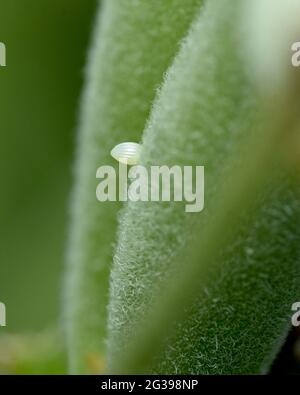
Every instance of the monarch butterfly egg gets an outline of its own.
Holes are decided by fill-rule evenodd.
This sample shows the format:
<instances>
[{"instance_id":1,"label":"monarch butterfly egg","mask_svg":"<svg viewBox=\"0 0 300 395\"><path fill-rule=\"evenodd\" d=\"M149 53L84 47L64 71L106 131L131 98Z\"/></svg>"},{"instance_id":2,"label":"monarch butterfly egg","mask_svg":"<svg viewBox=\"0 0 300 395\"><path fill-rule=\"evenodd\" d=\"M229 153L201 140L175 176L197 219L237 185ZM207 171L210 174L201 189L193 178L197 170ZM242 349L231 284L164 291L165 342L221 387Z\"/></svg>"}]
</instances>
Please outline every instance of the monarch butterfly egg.
<instances>
[{"instance_id":1,"label":"monarch butterfly egg","mask_svg":"<svg viewBox=\"0 0 300 395\"><path fill-rule=\"evenodd\" d=\"M140 152L140 148L141 148L140 144L132 142L125 142L117 145L111 150L111 156L115 159L121 163L131 165L135 165L138 163Z\"/></svg>"}]
</instances>

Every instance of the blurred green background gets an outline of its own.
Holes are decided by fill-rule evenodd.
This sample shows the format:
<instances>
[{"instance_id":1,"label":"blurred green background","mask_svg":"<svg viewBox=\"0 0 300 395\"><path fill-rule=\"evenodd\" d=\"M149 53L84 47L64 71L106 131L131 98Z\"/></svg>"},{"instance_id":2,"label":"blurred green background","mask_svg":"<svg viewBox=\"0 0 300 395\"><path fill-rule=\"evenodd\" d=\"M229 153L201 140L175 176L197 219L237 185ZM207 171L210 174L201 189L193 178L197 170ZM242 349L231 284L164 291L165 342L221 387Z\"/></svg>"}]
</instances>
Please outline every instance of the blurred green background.
<instances>
[{"instance_id":1,"label":"blurred green background","mask_svg":"<svg viewBox=\"0 0 300 395\"><path fill-rule=\"evenodd\" d=\"M0 67L0 128L1 132L0 157L1 181L0 208L0 300L6 304L7 312L7 328L1 328L1 333L15 333L36 331L55 324L59 318L65 239L72 170L72 161L79 100L83 79L84 66L94 13L97 0L26 0L0 0L0 42L5 42L7 49L7 68Z\"/></svg>"}]
</instances>

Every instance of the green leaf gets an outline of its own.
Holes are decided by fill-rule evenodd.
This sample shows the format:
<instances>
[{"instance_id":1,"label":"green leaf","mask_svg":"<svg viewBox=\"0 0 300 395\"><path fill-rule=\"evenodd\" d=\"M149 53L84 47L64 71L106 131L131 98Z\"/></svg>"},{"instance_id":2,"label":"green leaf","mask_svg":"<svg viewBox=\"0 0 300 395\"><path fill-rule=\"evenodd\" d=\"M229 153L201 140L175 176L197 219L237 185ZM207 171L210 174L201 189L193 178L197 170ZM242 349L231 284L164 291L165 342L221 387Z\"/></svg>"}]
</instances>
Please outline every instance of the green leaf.
<instances>
[{"instance_id":1,"label":"green leaf","mask_svg":"<svg viewBox=\"0 0 300 395\"><path fill-rule=\"evenodd\" d=\"M83 99L82 112L75 170L75 186L73 194L72 215L68 253L68 269L66 275L65 310L70 368L73 373L89 372L87 362L90 356L103 351L105 344L108 295L108 277L116 231L117 215L121 203L97 203L95 194L97 182L95 177L97 168L102 165L116 165L110 155L110 151L115 145L124 141L139 141L157 89L162 82L164 73L177 52L180 40L184 37L196 11L201 4L202 0L170 0L158 1L138 0L116 1L107 0L103 2L102 9L98 16L87 74L87 85Z\"/></svg>"},{"instance_id":2,"label":"green leaf","mask_svg":"<svg viewBox=\"0 0 300 395\"><path fill-rule=\"evenodd\" d=\"M287 176L284 168L277 169L281 158L280 144L289 139L289 131L295 127L293 100L284 105L285 96L278 98L256 92L253 76L249 77L246 62L245 37L240 28L241 7L246 3L234 0L210 0L197 21L167 75L166 81L156 102L144 135L141 162L145 165L205 165L206 211L194 216L184 213L184 204L131 202L123 211L120 222L119 239L112 271L109 328L109 368L115 372L135 373L144 371L156 348L155 341L160 342L166 325L169 330L175 317L187 319L173 328L161 354L151 370L161 373L194 373L215 374L260 373L266 371L290 328L291 306L298 296L300 273L299 257L300 233L300 211L299 188L294 187L293 179ZM141 325L145 325L148 344L138 343L141 349L131 349L128 345L139 333ZM161 318L161 321L143 321L158 295L163 295L160 302L164 306L149 318ZM256 144L249 144L247 159L253 155L253 162L241 160L238 149L245 146L252 135ZM185 251L181 271L174 265L181 251ZM184 279L171 284L174 270L178 270ZM136 350L139 359L129 353ZM166 297L160 290L167 288ZM192 248L188 251L184 249L185 245ZM227 233L235 235L229 239ZM195 228L198 234L191 234Z\"/></svg>"}]
</instances>

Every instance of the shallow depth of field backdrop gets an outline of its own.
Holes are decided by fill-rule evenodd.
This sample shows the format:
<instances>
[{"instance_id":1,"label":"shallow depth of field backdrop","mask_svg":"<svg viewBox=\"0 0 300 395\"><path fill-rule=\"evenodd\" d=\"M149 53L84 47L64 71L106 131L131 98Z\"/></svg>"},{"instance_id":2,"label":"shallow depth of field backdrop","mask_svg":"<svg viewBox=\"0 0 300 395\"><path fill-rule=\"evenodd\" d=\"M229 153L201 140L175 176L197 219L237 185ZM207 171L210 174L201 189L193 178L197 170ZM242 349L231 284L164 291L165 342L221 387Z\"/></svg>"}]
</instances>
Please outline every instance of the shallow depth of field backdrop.
<instances>
[{"instance_id":1,"label":"shallow depth of field backdrop","mask_svg":"<svg viewBox=\"0 0 300 395\"><path fill-rule=\"evenodd\" d=\"M89 39L97 1L75 0L71 2L67 0L29 0L25 2L18 0L0 0L0 41L7 45L7 67L0 70L0 129L1 133L0 156L1 187L0 202L1 243L0 254L0 300L6 303L7 311L7 328L1 328L1 333L20 333L37 331L56 324L60 310L61 278L63 270L68 200L71 182L71 166L79 100L83 79L83 74Z\"/></svg>"}]
</instances>

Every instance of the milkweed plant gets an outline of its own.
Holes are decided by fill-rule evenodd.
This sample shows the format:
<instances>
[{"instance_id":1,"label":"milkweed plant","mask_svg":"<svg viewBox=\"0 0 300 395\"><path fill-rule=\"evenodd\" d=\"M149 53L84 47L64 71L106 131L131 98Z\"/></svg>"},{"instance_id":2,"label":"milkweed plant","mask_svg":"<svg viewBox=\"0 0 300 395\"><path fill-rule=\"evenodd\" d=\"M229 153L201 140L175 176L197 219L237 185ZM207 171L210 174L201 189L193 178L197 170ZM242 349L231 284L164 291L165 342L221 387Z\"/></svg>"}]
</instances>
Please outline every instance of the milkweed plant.
<instances>
[{"instance_id":1,"label":"milkweed plant","mask_svg":"<svg viewBox=\"0 0 300 395\"><path fill-rule=\"evenodd\" d=\"M62 309L69 372L79 374L91 373L226 374L261 374L268 373L291 328L291 307L300 297L300 192L299 188L300 152L300 69L292 65L292 45L300 40L300 1L294 0L102 0L99 5L86 71L86 83L82 100L76 152ZM97 185L96 170L101 165L113 166L118 173L118 163L111 155L112 149L122 142L141 144L137 162L147 168L155 165L180 166L205 166L205 206L201 212L187 213L183 208L184 202L132 201L97 201L95 193Z\"/></svg>"}]
</instances>

